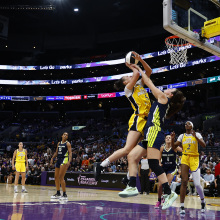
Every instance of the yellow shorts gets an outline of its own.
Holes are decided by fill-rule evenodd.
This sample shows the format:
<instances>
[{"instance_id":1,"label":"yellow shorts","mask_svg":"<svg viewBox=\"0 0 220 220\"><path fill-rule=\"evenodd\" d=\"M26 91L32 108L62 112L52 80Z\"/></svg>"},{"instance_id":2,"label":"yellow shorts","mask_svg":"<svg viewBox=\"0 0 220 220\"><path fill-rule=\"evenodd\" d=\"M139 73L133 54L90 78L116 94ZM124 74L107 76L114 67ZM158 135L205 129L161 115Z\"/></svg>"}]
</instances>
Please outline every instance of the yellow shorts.
<instances>
[{"instance_id":1,"label":"yellow shorts","mask_svg":"<svg viewBox=\"0 0 220 220\"><path fill-rule=\"evenodd\" d=\"M16 162L15 167L17 172L26 172L26 168L25 163L22 163Z\"/></svg>"},{"instance_id":2,"label":"yellow shorts","mask_svg":"<svg viewBox=\"0 0 220 220\"><path fill-rule=\"evenodd\" d=\"M183 154L181 160L181 164L185 164L185 165L189 166L189 167L192 172L197 171L197 170L199 167L199 156L197 155L187 155Z\"/></svg>"},{"instance_id":3,"label":"yellow shorts","mask_svg":"<svg viewBox=\"0 0 220 220\"><path fill-rule=\"evenodd\" d=\"M133 131L137 131L141 133L143 137L144 135L144 128L147 122L147 117L145 116L139 116L135 114L132 114L132 115L130 119L128 125L129 123L129 127L128 131L132 130Z\"/></svg>"}]
</instances>

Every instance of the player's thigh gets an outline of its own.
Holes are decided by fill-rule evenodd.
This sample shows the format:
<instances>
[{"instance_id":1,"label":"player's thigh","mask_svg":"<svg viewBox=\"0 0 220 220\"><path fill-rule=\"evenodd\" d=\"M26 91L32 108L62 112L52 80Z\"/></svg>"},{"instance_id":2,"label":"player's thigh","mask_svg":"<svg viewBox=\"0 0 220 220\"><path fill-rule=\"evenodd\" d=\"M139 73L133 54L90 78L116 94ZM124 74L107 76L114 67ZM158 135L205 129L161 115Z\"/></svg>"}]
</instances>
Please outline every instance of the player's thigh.
<instances>
[{"instance_id":1,"label":"player's thigh","mask_svg":"<svg viewBox=\"0 0 220 220\"><path fill-rule=\"evenodd\" d=\"M62 164L60 167L60 171L59 176L61 179L64 178L65 175L68 168L66 164Z\"/></svg>"},{"instance_id":2,"label":"player's thigh","mask_svg":"<svg viewBox=\"0 0 220 220\"><path fill-rule=\"evenodd\" d=\"M141 136L141 133L137 131L134 131L130 130L127 136L126 144L125 147L127 151L128 149L129 153L137 144Z\"/></svg>"},{"instance_id":3,"label":"player's thigh","mask_svg":"<svg viewBox=\"0 0 220 220\"><path fill-rule=\"evenodd\" d=\"M146 155L147 151L146 149L139 145L138 145L134 147L128 155L127 158L128 156L128 162L133 161L139 162L139 160L140 160L142 156Z\"/></svg>"},{"instance_id":4,"label":"player's thigh","mask_svg":"<svg viewBox=\"0 0 220 220\"><path fill-rule=\"evenodd\" d=\"M26 173L26 168L25 163L23 163L21 164L21 168L20 172L22 173Z\"/></svg>"},{"instance_id":5,"label":"player's thigh","mask_svg":"<svg viewBox=\"0 0 220 220\"><path fill-rule=\"evenodd\" d=\"M20 173L21 171L21 163L16 163L15 166L16 172Z\"/></svg>"},{"instance_id":6,"label":"player's thigh","mask_svg":"<svg viewBox=\"0 0 220 220\"><path fill-rule=\"evenodd\" d=\"M156 148L151 147L147 147L147 159L156 159L160 160L161 155L159 150Z\"/></svg>"},{"instance_id":7,"label":"player's thigh","mask_svg":"<svg viewBox=\"0 0 220 220\"><path fill-rule=\"evenodd\" d=\"M181 177L183 181L188 181L189 173L189 166L185 164L181 164Z\"/></svg>"},{"instance_id":8,"label":"player's thigh","mask_svg":"<svg viewBox=\"0 0 220 220\"><path fill-rule=\"evenodd\" d=\"M195 156L191 156L190 159L190 166L189 166L191 171L194 172L198 170L199 166L199 157Z\"/></svg>"}]
</instances>

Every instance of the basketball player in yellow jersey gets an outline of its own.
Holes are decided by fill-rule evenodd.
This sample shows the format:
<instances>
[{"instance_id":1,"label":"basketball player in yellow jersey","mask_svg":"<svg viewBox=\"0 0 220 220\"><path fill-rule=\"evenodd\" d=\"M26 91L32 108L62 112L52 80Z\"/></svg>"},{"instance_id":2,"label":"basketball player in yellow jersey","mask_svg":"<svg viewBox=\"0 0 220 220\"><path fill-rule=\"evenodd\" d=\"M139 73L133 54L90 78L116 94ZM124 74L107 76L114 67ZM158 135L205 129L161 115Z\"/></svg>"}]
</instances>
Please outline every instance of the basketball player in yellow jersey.
<instances>
[{"instance_id":1,"label":"basketball player in yellow jersey","mask_svg":"<svg viewBox=\"0 0 220 220\"><path fill-rule=\"evenodd\" d=\"M180 146L183 148L181 162L181 178L180 201L181 205L180 206L180 214L185 214L184 203L186 193L186 189L188 181L189 173L189 169L192 171L193 181L201 200L201 211L205 213L205 204L203 188L201 187L200 180L199 158L198 145L199 143L202 147L206 147L206 145L200 133L194 131L193 128L193 124L191 121L187 121L185 124L186 133L180 135L175 143L174 142L175 132L171 133L172 143L173 148Z\"/></svg>"},{"instance_id":2,"label":"basketball player in yellow jersey","mask_svg":"<svg viewBox=\"0 0 220 220\"><path fill-rule=\"evenodd\" d=\"M19 147L18 149L14 151L12 162L12 169L15 170L16 168L16 174L14 186L14 192L17 193L18 193L18 187L17 189L18 183L20 173L22 177L22 191L20 192L27 193L27 190L25 188L25 181L26 169L28 169L28 165L27 150L23 149L23 142L19 142L18 147ZM16 163L14 166L14 161L16 161ZM26 161L26 165L25 167L25 163Z\"/></svg>"},{"instance_id":3,"label":"basketball player in yellow jersey","mask_svg":"<svg viewBox=\"0 0 220 220\"><path fill-rule=\"evenodd\" d=\"M134 110L134 112L130 119L128 124L129 126L126 144L124 147L116 151L110 156L101 163L97 163L94 167L94 175L96 180L98 180L102 169L107 166L111 163L127 155L137 144L139 140L144 134L143 130L146 124L148 115L151 107L151 103L148 94L144 88L144 83L142 79L138 80L140 76L138 68L136 65L126 63L126 66L133 71L133 76L125 76L115 82L114 86L116 90L124 89L125 95L128 99L130 101L131 105ZM133 52L135 55L135 59L139 60L142 64L145 70L147 75L150 77L152 70L149 66L140 56L140 55L135 52Z\"/></svg>"}]
</instances>

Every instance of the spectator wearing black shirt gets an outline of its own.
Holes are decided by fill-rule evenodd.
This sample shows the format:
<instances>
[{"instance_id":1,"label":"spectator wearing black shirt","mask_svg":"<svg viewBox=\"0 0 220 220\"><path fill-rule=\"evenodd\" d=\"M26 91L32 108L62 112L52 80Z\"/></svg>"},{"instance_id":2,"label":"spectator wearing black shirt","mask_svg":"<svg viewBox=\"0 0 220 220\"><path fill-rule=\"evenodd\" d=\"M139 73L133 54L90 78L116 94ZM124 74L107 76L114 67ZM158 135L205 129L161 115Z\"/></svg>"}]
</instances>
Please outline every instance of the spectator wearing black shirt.
<instances>
[{"instance_id":1,"label":"spectator wearing black shirt","mask_svg":"<svg viewBox=\"0 0 220 220\"><path fill-rule=\"evenodd\" d=\"M209 191L210 196L213 196L214 194L214 189L217 189L217 196L220 197L220 175L217 175L214 181L214 182L211 183Z\"/></svg>"}]
</instances>

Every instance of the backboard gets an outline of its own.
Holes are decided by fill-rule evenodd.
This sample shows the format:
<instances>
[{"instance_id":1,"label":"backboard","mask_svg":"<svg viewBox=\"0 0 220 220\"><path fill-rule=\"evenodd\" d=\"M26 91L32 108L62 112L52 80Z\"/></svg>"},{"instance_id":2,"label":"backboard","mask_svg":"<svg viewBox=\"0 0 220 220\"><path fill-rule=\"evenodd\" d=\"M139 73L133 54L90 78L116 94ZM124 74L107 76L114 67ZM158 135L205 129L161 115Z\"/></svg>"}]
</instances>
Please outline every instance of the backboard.
<instances>
[{"instance_id":1,"label":"backboard","mask_svg":"<svg viewBox=\"0 0 220 220\"><path fill-rule=\"evenodd\" d=\"M208 39L201 39L200 35L202 27L204 27L204 22L220 17L220 0L163 0L163 25L164 29L173 34L191 43L200 48L220 57L220 49L219 45L220 37L212 37ZM220 23L217 27L220 33Z\"/></svg>"}]
</instances>

